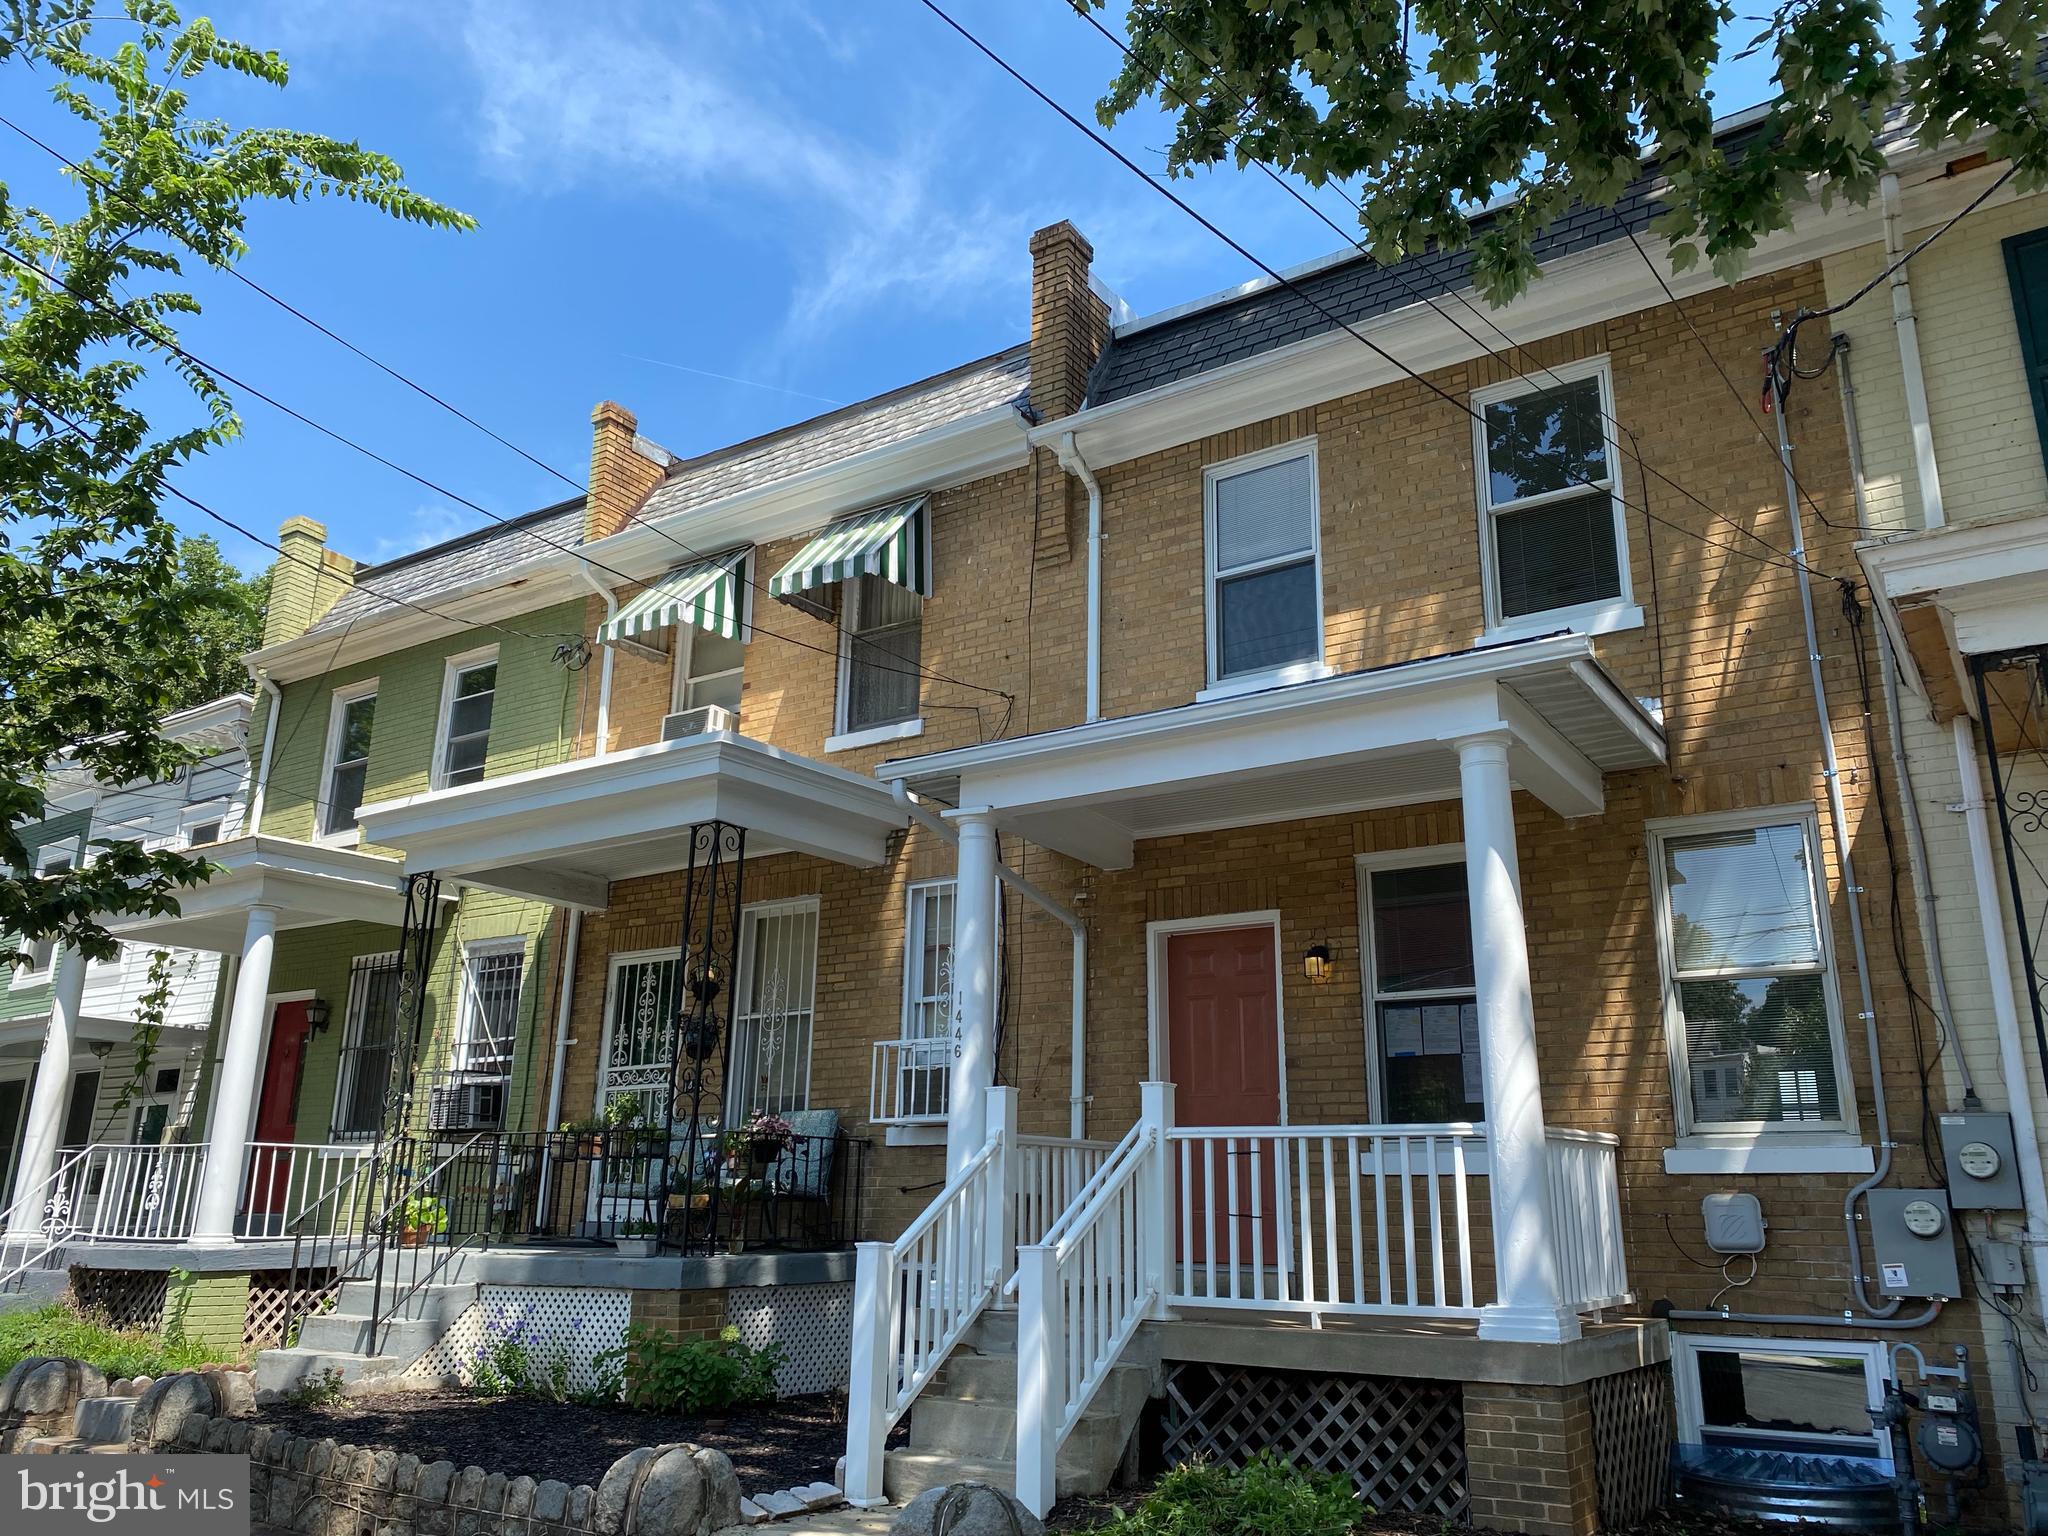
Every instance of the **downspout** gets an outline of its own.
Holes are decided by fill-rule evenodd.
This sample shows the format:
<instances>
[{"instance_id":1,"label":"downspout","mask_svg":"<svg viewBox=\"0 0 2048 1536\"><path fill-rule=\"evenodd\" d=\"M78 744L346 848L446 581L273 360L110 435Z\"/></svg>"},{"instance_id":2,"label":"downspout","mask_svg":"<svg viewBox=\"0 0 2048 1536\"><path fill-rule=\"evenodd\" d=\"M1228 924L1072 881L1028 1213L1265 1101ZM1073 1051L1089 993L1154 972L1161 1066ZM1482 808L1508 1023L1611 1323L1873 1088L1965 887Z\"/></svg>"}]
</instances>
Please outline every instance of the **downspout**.
<instances>
[{"instance_id":1,"label":"downspout","mask_svg":"<svg viewBox=\"0 0 2048 1536\"><path fill-rule=\"evenodd\" d=\"M562 961L553 1050L552 1073L547 1112L542 1131L551 1131L559 1124L568 1044L574 981L579 950L583 911L579 906L569 909Z\"/></svg>"},{"instance_id":2,"label":"downspout","mask_svg":"<svg viewBox=\"0 0 2048 1536\"><path fill-rule=\"evenodd\" d=\"M1085 1046L1085 1018L1088 947L1085 921L1005 864L997 862L998 879L1067 926L1073 937L1070 1094L1070 1137L1076 1141L1085 1138L1087 1104ZM916 822L953 848L958 846L958 831L929 809L899 779L891 782L891 792L897 804Z\"/></svg>"},{"instance_id":3,"label":"downspout","mask_svg":"<svg viewBox=\"0 0 2048 1536\"><path fill-rule=\"evenodd\" d=\"M609 706L613 675L614 649L611 645L604 645L596 723L594 756L602 757L608 754L609 728ZM607 624L616 617L618 610L617 598L613 591L597 578L587 563L579 562L577 567L579 575L605 602Z\"/></svg>"},{"instance_id":4,"label":"downspout","mask_svg":"<svg viewBox=\"0 0 2048 1536\"><path fill-rule=\"evenodd\" d=\"M1897 175L1888 173L1880 179L1884 249L1890 276L1892 309L1924 528L1943 527L1945 518L1921 358L1917 337L1917 325L1904 251L1900 188Z\"/></svg>"},{"instance_id":5,"label":"downspout","mask_svg":"<svg viewBox=\"0 0 2048 1536\"><path fill-rule=\"evenodd\" d=\"M1086 489L1088 509L1085 704L1085 722L1092 723L1100 718L1101 553L1102 533L1100 484L1080 453L1075 434L1070 431L1062 435L1057 453L1062 468L1079 478Z\"/></svg>"},{"instance_id":6,"label":"downspout","mask_svg":"<svg viewBox=\"0 0 2048 1536\"><path fill-rule=\"evenodd\" d=\"M249 808L246 832L251 835L260 831L281 711L282 701L281 689L264 670L253 670L252 675L270 703L266 714L264 742L261 750L258 770Z\"/></svg>"}]
</instances>

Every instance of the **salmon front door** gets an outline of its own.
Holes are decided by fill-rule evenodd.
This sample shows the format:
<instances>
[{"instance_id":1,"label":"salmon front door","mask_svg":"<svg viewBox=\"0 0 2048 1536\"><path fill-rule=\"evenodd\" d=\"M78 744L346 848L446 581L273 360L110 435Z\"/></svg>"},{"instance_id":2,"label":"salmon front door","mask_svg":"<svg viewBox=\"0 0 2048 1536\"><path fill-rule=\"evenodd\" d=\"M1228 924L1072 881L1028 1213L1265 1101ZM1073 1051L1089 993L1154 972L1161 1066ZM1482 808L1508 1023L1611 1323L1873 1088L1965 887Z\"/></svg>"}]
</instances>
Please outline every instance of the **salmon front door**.
<instances>
[{"instance_id":1,"label":"salmon front door","mask_svg":"<svg viewBox=\"0 0 2048 1536\"><path fill-rule=\"evenodd\" d=\"M1268 924L1169 933L1164 942L1165 1039L1168 1074L1175 1087L1174 1122L1184 1126L1277 1126L1281 1121L1281 1053L1274 928ZM1232 1251L1272 1262L1276 1227L1272 1160L1279 1148L1269 1141L1236 1145L1236 1179L1223 1164L1225 1149L1211 1142L1210 1168L1191 1162L1180 1209L1193 1213L1190 1229L1181 1233L1181 1253L1194 1261L1207 1258L1208 1199L1218 1202L1212 1219L1219 1261ZM1226 1223L1236 1223L1235 1243L1230 1242Z\"/></svg>"},{"instance_id":2,"label":"salmon front door","mask_svg":"<svg viewBox=\"0 0 2048 1536\"><path fill-rule=\"evenodd\" d=\"M261 1082L253 1140L258 1143L291 1143L295 1138L298 1090L309 1026L305 1001L282 1002L276 1008ZM245 1211L251 1218L275 1216L283 1212L288 1193L290 1154L279 1152L259 1152L250 1160L250 1183L246 1194Z\"/></svg>"}]
</instances>

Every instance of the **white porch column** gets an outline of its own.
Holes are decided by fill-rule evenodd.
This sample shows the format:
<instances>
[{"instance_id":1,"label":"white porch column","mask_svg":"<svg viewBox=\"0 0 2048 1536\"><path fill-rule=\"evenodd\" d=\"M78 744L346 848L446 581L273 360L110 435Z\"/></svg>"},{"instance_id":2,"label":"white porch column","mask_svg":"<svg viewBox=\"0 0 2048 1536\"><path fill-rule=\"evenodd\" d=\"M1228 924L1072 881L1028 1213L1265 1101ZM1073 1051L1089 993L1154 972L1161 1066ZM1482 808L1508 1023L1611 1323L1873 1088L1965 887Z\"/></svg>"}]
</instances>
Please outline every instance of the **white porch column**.
<instances>
[{"instance_id":1,"label":"white porch column","mask_svg":"<svg viewBox=\"0 0 2048 1536\"><path fill-rule=\"evenodd\" d=\"M1480 1336L1531 1341L1566 1341L1580 1336L1577 1315L1563 1304L1549 1200L1546 1139L1517 858L1506 735L1489 735L1458 740L1466 864L1489 1146L1490 1191L1496 1252L1497 1299L1482 1312Z\"/></svg>"},{"instance_id":2,"label":"white porch column","mask_svg":"<svg viewBox=\"0 0 2048 1536\"><path fill-rule=\"evenodd\" d=\"M63 1123L70 1096L71 1068L87 964L82 954L68 948L61 951L54 965L50 1016L32 1090L21 1153L10 1201L21 1202L8 1221L10 1235L25 1238L41 1229L44 1200L41 1190L56 1170L60 1158Z\"/></svg>"},{"instance_id":3,"label":"white porch column","mask_svg":"<svg viewBox=\"0 0 2048 1536\"><path fill-rule=\"evenodd\" d=\"M254 1113L267 1021L266 1014L278 913L274 907L254 905L249 910L219 1069L211 1094L207 1151L200 1181L193 1235L197 1242L225 1243L233 1240L246 1146Z\"/></svg>"},{"instance_id":4,"label":"white porch column","mask_svg":"<svg viewBox=\"0 0 2048 1536\"><path fill-rule=\"evenodd\" d=\"M947 1175L949 1182L987 1138L987 1090L994 1083L999 901L996 833L991 813L985 809L962 809L948 814L958 828L957 875L952 953L954 1054L948 1092Z\"/></svg>"}]
</instances>

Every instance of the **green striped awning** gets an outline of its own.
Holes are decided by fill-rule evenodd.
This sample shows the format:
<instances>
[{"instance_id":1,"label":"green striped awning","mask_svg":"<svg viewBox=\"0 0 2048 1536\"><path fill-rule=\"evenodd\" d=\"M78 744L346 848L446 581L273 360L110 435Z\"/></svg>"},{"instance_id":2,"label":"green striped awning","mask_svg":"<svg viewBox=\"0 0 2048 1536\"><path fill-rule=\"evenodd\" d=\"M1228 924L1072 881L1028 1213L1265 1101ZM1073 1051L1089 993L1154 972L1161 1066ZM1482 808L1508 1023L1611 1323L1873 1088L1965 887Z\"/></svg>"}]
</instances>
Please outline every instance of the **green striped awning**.
<instances>
[{"instance_id":1,"label":"green striped awning","mask_svg":"<svg viewBox=\"0 0 2048 1536\"><path fill-rule=\"evenodd\" d=\"M863 575L876 575L928 598L932 593L927 496L922 494L907 500L853 514L833 522L806 544L799 554L770 579L769 591L776 598L811 607L802 594Z\"/></svg>"},{"instance_id":2,"label":"green striped awning","mask_svg":"<svg viewBox=\"0 0 2048 1536\"><path fill-rule=\"evenodd\" d=\"M690 563L672 570L625 604L598 632L599 643L613 643L672 625L687 624L730 638L739 634L751 546Z\"/></svg>"}]
</instances>

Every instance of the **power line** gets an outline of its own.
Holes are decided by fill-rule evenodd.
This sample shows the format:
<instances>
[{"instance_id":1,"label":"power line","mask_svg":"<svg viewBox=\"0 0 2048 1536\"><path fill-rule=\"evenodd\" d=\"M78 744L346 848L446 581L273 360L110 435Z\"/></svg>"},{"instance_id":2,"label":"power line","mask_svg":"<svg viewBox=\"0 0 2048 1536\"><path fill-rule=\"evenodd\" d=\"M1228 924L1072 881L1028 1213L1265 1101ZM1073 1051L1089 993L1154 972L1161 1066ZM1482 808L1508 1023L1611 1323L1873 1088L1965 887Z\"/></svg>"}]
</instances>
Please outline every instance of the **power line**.
<instances>
[{"instance_id":1,"label":"power line","mask_svg":"<svg viewBox=\"0 0 2048 1536\"><path fill-rule=\"evenodd\" d=\"M1119 162L1129 172L1170 202L1244 259L1390 365L1464 415L1484 424L1484 418L1465 401L1410 367L1254 253L1148 173L968 30L933 0L919 2L1020 85ZM1578 476L1570 476L1570 482L1592 490L1604 490L1626 506L1712 548L1778 568L1839 579L1781 552L1778 557L1757 554L1706 538L1704 534L1660 517L1630 500L1618 489L1608 490Z\"/></svg>"},{"instance_id":2,"label":"power line","mask_svg":"<svg viewBox=\"0 0 2048 1536\"><path fill-rule=\"evenodd\" d=\"M1601 418L1618 434L1626 434L1630 440L1628 452L1642 471L1656 477L1717 519L1786 560L1801 563L1790 553L1716 508L1642 456L1634 432L1602 406L1598 407ZM1536 388L1536 382L1519 366L1438 305L1432 297L1411 280L1398 261L1380 266L1407 292L1526 383ZM1335 222L1322 208L1264 161L1255 159L1250 162L1319 221L1361 253L1370 256L1370 251L1356 236ZM1482 313L1461 291L1452 290L1448 295L1501 338L1517 354L1527 354L1529 349L1506 332L1497 320ZM1145 67L1126 39L1120 38L1090 11L1081 11L1083 18L1132 63ZM1193 111L1196 105L1168 81L1162 72L1150 71L1155 84ZM1172 30L1161 22L1162 30L1190 57L1202 57ZM1567 383L1552 367L1539 362L1535 366L1556 384ZM1226 139L1225 148L1234 147L1243 136L1242 132ZM1251 111L1256 103L1247 102L1243 110ZM1824 523L1829 521L1814 507ZM1610 438L1619 449L1618 438ZM1643 509L1647 518L1647 498ZM1777 462L1775 450L1770 455Z\"/></svg>"}]
</instances>

